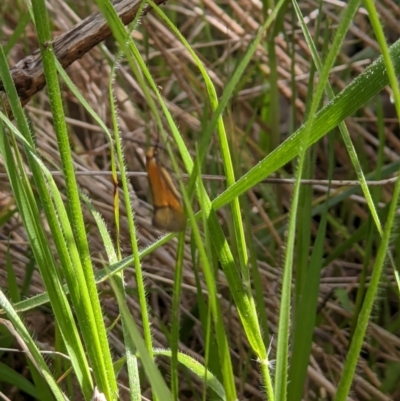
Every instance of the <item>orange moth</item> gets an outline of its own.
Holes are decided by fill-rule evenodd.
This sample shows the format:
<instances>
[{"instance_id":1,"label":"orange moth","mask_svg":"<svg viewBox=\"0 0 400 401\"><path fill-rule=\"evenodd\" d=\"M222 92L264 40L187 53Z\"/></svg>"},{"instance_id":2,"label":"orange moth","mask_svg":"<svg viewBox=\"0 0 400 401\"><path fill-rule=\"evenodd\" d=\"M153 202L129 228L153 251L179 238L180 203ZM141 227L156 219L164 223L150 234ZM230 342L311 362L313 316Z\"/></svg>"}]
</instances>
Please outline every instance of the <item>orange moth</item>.
<instances>
[{"instance_id":1,"label":"orange moth","mask_svg":"<svg viewBox=\"0 0 400 401\"><path fill-rule=\"evenodd\" d=\"M157 228L164 231L173 232L184 231L186 224L186 217L180 196L167 170L158 162L157 157L158 151L156 147L150 147L146 154L146 168L152 195L154 211L152 223Z\"/></svg>"}]
</instances>

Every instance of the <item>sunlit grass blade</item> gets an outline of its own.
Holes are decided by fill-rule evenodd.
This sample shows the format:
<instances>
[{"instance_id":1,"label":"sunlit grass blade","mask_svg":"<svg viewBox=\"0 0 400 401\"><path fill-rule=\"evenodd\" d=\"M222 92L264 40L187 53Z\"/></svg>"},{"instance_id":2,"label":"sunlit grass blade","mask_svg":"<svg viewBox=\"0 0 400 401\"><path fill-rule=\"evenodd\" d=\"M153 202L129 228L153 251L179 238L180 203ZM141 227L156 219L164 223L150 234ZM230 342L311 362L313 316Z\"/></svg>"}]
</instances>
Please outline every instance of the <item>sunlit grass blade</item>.
<instances>
[{"instance_id":1,"label":"sunlit grass blade","mask_svg":"<svg viewBox=\"0 0 400 401\"><path fill-rule=\"evenodd\" d=\"M363 172L355 149L346 126L343 121L339 125L340 130L354 168L360 181L360 184L367 201L369 207L379 233L382 233L382 227L373 201ZM343 40L344 35L352 22L360 1L354 1L349 3L345 13L342 17L340 26L338 28L338 32L340 29L341 39ZM314 62L316 64L318 71L321 71L322 65L306 25L298 7L296 7L296 11L301 23L302 29L312 53ZM334 99L334 92L328 83L326 90L330 100ZM333 44L337 50L341 44L341 41Z\"/></svg>"},{"instance_id":2,"label":"sunlit grass blade","mask_svg":"<svg viewBox=\"0 0 400 401\"><path fill-rule=\"evenodd\" d=\"M111 276L120 272L124 269L133 264L134 260L134 256L129 256L118 262L113 264L108 267L110 268L105 268L97 272L95 276L97 279L97 284L108 280ZM49 302L49 295L46 293L32 296L32 297L26 300L21 301L14 305L14 308L19 312L23 312L47 303ZM156 242L150 245L144 249L139 252L140 258L149 255L153 252L159 247L170 241L174 234L170 234L163 237ZM65 285L63 288L65 294L69 293L69 288Z\"/></svg>"},{"instance_id":3,"label":"sunlit grass blade","mask_svg":"<svg viewBox=\"0 0 400 401\"><path fill-rule=\"evenodd\" d=\"M249 336L249 340L258 352L260 359L264 362L267 358L264 346L257 323L257 319L254 306L246 296L245 298L247 302L243 303L243 297L239 296L240 292L241 281L232 262L234 262L224 239L222 241L227 252L229 252L229 259L232 259L228 264L223 263L229 276L236 275L235 279L229 278L234 288L236 286L238 290L233 289L232 292L237 298L238 306L241 310L241 314L243 322L247 322L250 315L254 317L251 321L253 324L251 330L245 330ZM184 142L180 136L175 124L159 93L157 88L140 56L133 46L130 46L136 58L152 89L157 96L178 147L189 174L193 169L193 164ZM235 389L233 383L232 373L229 373L230 367L225 373L226 382L225 382L228 399L235 399ZM213 224L211 231L218 234L222 239L223 235L214 212L208 206L207 212L211 217ZM225 345L224 334L217 337L221 343L221 353ZM209 200L203 188L200 196L209 203ZM215 314L218 310L214 308L214 315L217 320L221 320ZM122 32L123 27L118 27L119 32ZM223 262L227 260L220 254ZM185 203L186 207L190 208L189 204ZM225 350L223 355L228 355ZM194 219L192 222L196 224ZM186 198L185 202L189 201ZM245 323L245 328L248 326ZM218 247L219 250L223 248Z\"/></svg>"},{"instance_id":4,"label":"sunlit grass blade","mask_svg":"<svg viewBox=\"0 0 400 401\"><path fill-rule=\"evenodd\" d=\"M128 369L130 389L130 399L133 401L139 401L141 398L141 392L139 371L138 362L136 356L136 347L131 337L128 332L127 322L125 321L123 315L122 320L122 325L126 350L126 355L125 359ZM95 209L90 201L86 196L82 195L95 220L101 236L110 263L116 263L118 260L117 253L115 249L105 223L98 212ZM125 291L125 287L123 279L123 273L121 272L114 276L115 284L125 303L127 303L127 299Z\"/></svg>"},{"instance_id":5,"label":"sunlit grass blade","mask_svg":"<svg viewBox=\"0 0 400 401\"><path fill-rule=\"evenodd\" d=\"M285 259L282 284L282 290L278 334L275 392L276 399L284 401L287 397L287 377L289 345L290 308L291 290L292 270L297 213L301 179L305 162L307 145L314 126L315 115L320 102L328 80L329 74L340 47L348 28L347 24L350 24L352 8L348 6L348 14L347 18L343 18L326 59L323 67L320 71L320 77L315 91L313 95L309 113L309 117L305 124L303 134L299 146L299 160L296 175L296 180L293 191L293 198L289 215L288 234L287 242L285 252ZM297 13L300 14L297 2L293 1L293 5ZM352 4L358 4L358 0L352 2Z\"/></svg>"},{"instance_id":6,"label":"sunlit grass blade","mask_svg":"<svg viewBox=\"0 0 400 401\"><path fill-rule=\"evenodd\" d=\"M220 382L217 379L211 372L206 370L199 362L187 355L180 352L177 355L177 360L182 364L194 374L199 377L200 380L204 380L206 377L206 385L210 387L218 396L222 400L226 400L226 397L224 389ZM170 350L154 349L154 356L167 356L172 358L172 354Z\"/></svg>"},{"instance_id":7,"label":"sunlit grass blade","mask_svg":"<svg viewBox=\"0 0 400 401\"><path fill-rule=\"evenodd\" d=\"M353 336L341 377L335 399L337 401L345 400L349 392L364 338L371 314L372 309L376 294L378 290L382 272L389 247L393 226L396 219L397 207L400 194L400 171L395 185L387 219L372 272L369 285L358 320L357 329ZM400 120L400 92L396 75L396 69L395 60L392 53L390 54L379 18L374 3L370 0L366 0L365 5L368 11L369 17L382 53L383 61L386 71L385 75L388 79L392 90L398 119Z\"/></svg>"},{"instance_id":8,"label":"sunlit grass blade","mask_svg":"<svg viewBox=\"0 0 400 401\"><path fill-rule=\"evenodd\" d=\"M305 143L306 148L311 146L345 119L351 115L366 103L381 90L387 85L388 81L382 57L380 57L341 92L320 111L316 115L313 125L313 129ZM278 170L298 155L300 143L306 127L302 126L275 150L263 159L259 163L213 201L213 206L218 209L231 201L232 198L238 196L254 186L274 172ZM396 73L400 73L400 39L390 47L390 53Z\"/></svg>"},{"instance_id":9,"label":"sunlit grass blade","mask_svg":"<svg viewBox=\"0 0 400 401\"><path fill-rule=\"evenodd\" d=\"M44 0L39 0L31 4L35 20L46 82L49 88L49 95L54 127L56 133L65 180L70 210L69 217L82 265L82 272L86 283L80 290L85 302L75 307L85 309L86 319L78 313L78 317L89 356L93 366L93 372L99 391L105 394L107 398L113 399L117 398L118 390L112 366L112 360L94 276L87 237L73 163L70 144L66 127L61 93L58 80L54 53L50 44L52 38Z\"/></svg>"},{"instance_id":10,"label":"sunlit grass blade","mask_svg":"<svg viewBox=\"0 0 400 401\"><path fill-rule=\"evenodd\" d=\"M226 242L214 211L209 202L208 197L200 182L198 197L203 210L207 215L208 223L209 227L219 259L226 275L235 303L238 308L242 323L250 343L257 354L261 365L264 383L267 389L268 396L272 399L273 395L271 381L268 368L268 359L259 327L257 315L252 297L249 291L246 295L242 294L245 288L241 285L241 279L237 272L236 265L231 252ZM171 23L169 24L191 54L202 74L207 86L211 104L215 105L218 110L218 102L215 96L216 92L208 75L199 59L191 49L187 42ZM186 148L180 137L173 135L176 141L186 166L188 172L192 174L193 168L193 163L188 156ZM220 138L224 137L224 131L222 121L219 114L216 116L218 129L221 131ZM170 116L168 110L164 109L167 118L171 125L174 125L173 121ZM159 8L152 4L159 14L168 22L168 20ZM205 149L204 142L200 146Z\"/></svg>"}]
</instances>

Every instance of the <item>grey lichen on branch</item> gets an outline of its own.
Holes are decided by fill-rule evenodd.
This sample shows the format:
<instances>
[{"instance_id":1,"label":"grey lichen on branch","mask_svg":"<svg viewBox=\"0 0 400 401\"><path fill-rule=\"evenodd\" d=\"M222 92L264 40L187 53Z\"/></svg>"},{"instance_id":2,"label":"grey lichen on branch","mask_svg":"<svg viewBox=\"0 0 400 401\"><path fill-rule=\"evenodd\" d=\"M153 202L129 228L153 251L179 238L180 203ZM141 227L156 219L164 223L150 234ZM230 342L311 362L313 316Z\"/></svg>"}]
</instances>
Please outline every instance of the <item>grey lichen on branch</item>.
<instances>
[{"instance_id":1,"label":"grey lichen on branch","mask_svg":"<svg viewBox=\"0 0 400 401\"><path fill-rule=\"evenodd\" d=\"M111 30L101 12L95 12L83 20L68 31L59 36L52 41L54 53L61 65L65 68L72 64L75 60L79 59L94 47L111 35ZM42 61L39 49L30 55L21 60L10 70L22 105L28 103L32 96L45 87L45 82ZM133 21L140 7L141 0L118 0L113 3L114 8L124 24L126 25ZM168 0L155 0L154 3L158 5L165 3ZM152 8L146 5L143 14L145 14ZM0 90L4 92L4 86L0 80Z\"/></svg>"}]
</instances>

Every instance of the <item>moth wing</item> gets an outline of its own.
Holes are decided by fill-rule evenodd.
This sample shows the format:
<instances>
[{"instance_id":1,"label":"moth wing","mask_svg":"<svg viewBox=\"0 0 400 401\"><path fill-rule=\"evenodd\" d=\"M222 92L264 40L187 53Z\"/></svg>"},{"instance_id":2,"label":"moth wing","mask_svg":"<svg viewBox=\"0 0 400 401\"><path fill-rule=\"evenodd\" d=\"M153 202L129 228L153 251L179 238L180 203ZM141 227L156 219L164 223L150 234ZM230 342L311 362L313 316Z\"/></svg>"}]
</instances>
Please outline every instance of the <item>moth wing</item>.
<instances>
[{"instance_id":1,"label":"moth wing","mask_svg":"<svg viewBox=\"0 0 400 401\"><path fill-rule=\"evenodd\" d=\"M183 209L179 210L174 209L170 207L159 207L154 210L153 220L153 224L155 227L166 231L175 232L184 231L186 224L186 217Z\"/></svg>"}]
</instances>

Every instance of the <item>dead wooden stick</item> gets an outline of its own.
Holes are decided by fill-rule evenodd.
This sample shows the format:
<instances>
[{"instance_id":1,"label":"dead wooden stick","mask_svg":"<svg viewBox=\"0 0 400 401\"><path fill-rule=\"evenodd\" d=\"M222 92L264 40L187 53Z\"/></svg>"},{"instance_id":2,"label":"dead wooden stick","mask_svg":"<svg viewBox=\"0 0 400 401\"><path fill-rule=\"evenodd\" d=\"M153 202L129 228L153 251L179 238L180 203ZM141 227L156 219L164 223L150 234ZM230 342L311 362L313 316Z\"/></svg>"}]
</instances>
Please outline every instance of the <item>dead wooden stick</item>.
<instances>
[{"instance_id":1,"label":"dead wooden stick","mask_svg":"<svg viewBox=\"0 0 400 401\"><path fill-rule=\"evenodd\" d=\"M95 12L83 20L71 29L58 37L52 42L55 55L60 63L65 68L81 57L99 43L111 35L111 31L105 19L100 12ZM22 105L24 105L39 91L45 87L45 80L41 56L39 49L32 54L26 57L20 61L10 70ZM118 0L113 4L117 13L125 25L129 24L135 17L141 4L141 0ZM154 2L158 5L165 3L168 0L155 0ZM144 14L148 12L152 7L146 6L144 10ZM4 92L4 86L0 80L0 90Z\"/></svg>"}]
</instances>

